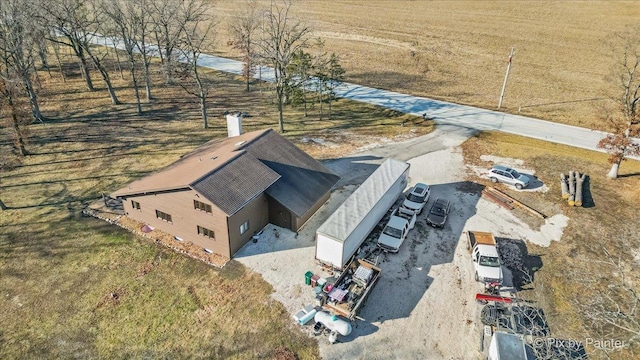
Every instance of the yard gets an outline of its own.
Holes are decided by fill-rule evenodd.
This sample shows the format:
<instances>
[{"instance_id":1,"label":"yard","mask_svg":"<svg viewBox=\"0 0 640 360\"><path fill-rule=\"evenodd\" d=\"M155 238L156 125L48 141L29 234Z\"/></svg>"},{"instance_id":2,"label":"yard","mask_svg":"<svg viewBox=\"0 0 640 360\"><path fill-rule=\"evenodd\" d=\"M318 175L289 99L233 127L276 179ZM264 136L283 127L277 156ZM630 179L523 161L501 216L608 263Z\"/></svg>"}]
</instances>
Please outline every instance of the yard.
<instances>
[{"instance_id":1,"label":"yard","mask_svg":"<svg viewBox=\"0 0 640 360\"><path fill-rule=\"evenodd\" d=\"M0 358L47 357L146 357L192 358L213 356L223 358L283 358L294 353L301 359L318 358L317 344L295 328L282 305L271 298L272 288L258 275L233 262L220 271L165 249L104 222L81 216L83 206L130 181L168 164L211 138L227 135L221 114L227 109L241 109L252 114L244 123L245 132L276 125L276 113L269 97L258 92L244 93L242 81L222 75L212 97L210 129L202 129L196 102L178 86L156 86L153 103L143 105L145 114L136 116L132 91L125 86L128 80L114 79L124 106L112 106L105 91L87 92L74 64L69 64L66 82L62 82L56 72L42 74L42 111L50 120L29 126L28 156L12 170L2 170L0 199L6 208L0 211L0 266L1 310ZM338 149L319 142L338 132L344 137L353 132L355 138L344 151L384 138L411 137L431 130L431 124L399 125L410 117L359 104L340 101L334 105L334 118L319 121L316 112L305 118L296 109L289 114L290 130L285 136L319 156L332 157ZM2 159L13 159L8 150L11 141L2 134ZM302 144L303 137L317 140Z\"/></svg>"},{"instance_id":2,"label":"yard","mask_svg":"<svg viewBox=\"0 0 640 360\"><path fill-rule=\"evenodd\" d=\"M544 307L554 336L575 340L615 338L625 342L625 349L604 348L612 358L628 359L640 351L631 334L602 319L608 288L631 321L639 321L625 290L638 289L640 164L631 160L622 164L620 180L606 180L606 155L504 134L479 133L453 127L433 128L432 123L379 108L341 100L333 105L333 117L320 119L316 108L306 118L300 109L287 109L286 137L344 177L331 199L293 243L284 237L247 244L238 258L219 270L168 250L104 222L81 215L84 205L132 180L167 165L211 138L227 135L222 113L233 109L250 113L243 123L245 131L277 126L277 114L266 86L246 94L241 78L211 73L217 81L210 98L210 129L202 129L197 101L178 86L156 85L153 102L143 105L144 115L137 116L129 79L112 79L124 106L112 106L104 89L87 92L74 62L68 60L66 82L55 73L40 72L42 111L49 120L29 126L28 156L0 175L0 300L0 358L64 358L68 357L286 359L344 358L348 357L479 358L479 307L472 298L482 287L473 280L470 261L459 239L465 229L492 231L504 238L526 240L528 251L542 260L530 290L521 293ZM490 108L495 106L508 51L514 44L517 51L504 109L513 113L522 105L524 114L582 126L600 127L591 98L602 98L609 57L598 29L620 29L640 16L633 2L530 4L525 14L520 3L501 3L498 10L491 3L412 2L401 11L387 7L390 2L375 2L368 11L382 22L365 22L361 6L348 2L327 3L306 1L300 10L326 39L328 49L342 54L349 81ZM422 181L433 186L433 195L452 199L453 211L447 227L439 231L426 227L423 218L399 254L382 256L383 277L365 306L352 336L334 346L315 340L293 322L290 315L312 301L310 289L304 287L303 274L313 268L313 223L318 224L387 156L412 163L411 183ZM509 194L556 219L569 219L550 224L520 212L508 212L478 195L489 182L476 172L492 165L492 161L521 161L545 186L544 191L520 192L501 186ZM574 169L589 174L590 207L569 208L560 199L558 175ZM4 132L0 144L3 160L10 159L10 141ZM592 346L587 349L593 358L606 357L602 351ZM399 22L414 25L395 32ZM506 32L503 24L519 24ZM230 11L222 1L222 16ZM163 83L158 73L153 84Z\"/></svg>"}]
</instances>

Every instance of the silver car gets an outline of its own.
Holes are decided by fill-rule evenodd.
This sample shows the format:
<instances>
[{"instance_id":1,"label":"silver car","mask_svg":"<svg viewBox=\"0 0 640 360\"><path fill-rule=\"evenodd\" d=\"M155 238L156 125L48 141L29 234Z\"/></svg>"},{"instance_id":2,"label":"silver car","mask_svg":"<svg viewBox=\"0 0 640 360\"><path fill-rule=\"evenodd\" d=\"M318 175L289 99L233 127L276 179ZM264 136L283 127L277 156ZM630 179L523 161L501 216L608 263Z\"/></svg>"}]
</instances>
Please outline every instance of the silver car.
<instances>
[{"instance_id":1,"label":"silver car","mask_svg":"<svg viewBox=\"0 0 640 360\"><path fill-rule=\"evenodd\" d=\"M504 166L496 165L489 171L488 176L494 183L500 182L512 185L519 189L525 188L529 185L530 179L525 175L519 173L515 170Z\"/></svg>"}]
</instances>

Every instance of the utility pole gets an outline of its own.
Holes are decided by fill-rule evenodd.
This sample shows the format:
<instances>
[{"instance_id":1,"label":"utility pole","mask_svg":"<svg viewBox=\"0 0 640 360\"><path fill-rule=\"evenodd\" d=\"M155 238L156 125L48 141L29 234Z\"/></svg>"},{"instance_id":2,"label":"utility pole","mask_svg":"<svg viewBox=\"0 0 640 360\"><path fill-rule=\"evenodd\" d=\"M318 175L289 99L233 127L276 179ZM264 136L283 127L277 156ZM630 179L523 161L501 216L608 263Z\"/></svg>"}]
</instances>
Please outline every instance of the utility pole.
<instances>
[{"instance_id":1,"label":"utility pole","mask_svg":"<svg viewBox=\"0 0 640 360\"><path fill-rule=\"evenodd\" d=\"M508 63L506 73L501 92L498 105L498 109L500 109L502 104L503 99L506 86L509 74L513 56L514 56L515 52L515 48L513 46L512 48L508 59Z\"/></svg>"}]
</instances>

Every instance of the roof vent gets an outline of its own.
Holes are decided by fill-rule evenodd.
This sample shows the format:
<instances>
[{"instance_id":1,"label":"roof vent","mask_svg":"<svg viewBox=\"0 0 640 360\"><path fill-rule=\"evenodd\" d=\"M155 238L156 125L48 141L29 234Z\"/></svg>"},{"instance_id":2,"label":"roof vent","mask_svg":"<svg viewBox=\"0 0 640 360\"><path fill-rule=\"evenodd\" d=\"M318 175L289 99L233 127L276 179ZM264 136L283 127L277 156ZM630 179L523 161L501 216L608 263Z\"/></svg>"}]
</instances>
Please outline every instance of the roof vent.
<instances>
[{"instance_id":1,"label":"roof vent","mask_svg":"<svg viewBox=\"0 0 640 360\"><path fill-rule=\"evenodd\" d=\"M234 146L240 146L246 143L246 141L242 141L235 143Z\"/></svg>"}]
</instances>

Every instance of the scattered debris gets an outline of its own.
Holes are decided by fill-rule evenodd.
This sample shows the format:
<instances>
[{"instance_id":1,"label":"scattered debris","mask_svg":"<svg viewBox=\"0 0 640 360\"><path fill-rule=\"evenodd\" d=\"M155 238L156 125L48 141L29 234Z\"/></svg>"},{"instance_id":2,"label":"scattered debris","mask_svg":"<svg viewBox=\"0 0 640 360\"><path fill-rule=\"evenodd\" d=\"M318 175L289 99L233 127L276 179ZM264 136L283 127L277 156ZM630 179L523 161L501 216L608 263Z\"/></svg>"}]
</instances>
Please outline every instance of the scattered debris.
<instances>
[{"instance_id":1,"label":"scattered debris","mask_svg":"<svg viewBox=\"0 0 640 360\"><path fill-rule=\"evenodd\" d=\"M498 194L491 191L488 189L493 189L489 187L486 188L482 190L482 195L486 197L488 199L502 207L508 209L508 210L512 210L515 208L511 204L512 201L508 199L503 197Z\"/></svg>"},{"instance_id":2,"label":"scattered debris","mask_svg":"<svg viewBox=\"0 0 640 360\"><path fill-rule=\"evenodd\" d=\"M499 205L506 208L510 210L514 209L514 205L519 207L529 212L534 215L544 219L548 217L540 212L515 199L499 190L492 187L486 187L482 192L482 194Z\"/></svg>"},{"instance_id":3,"label":"scattered debris","mask_svg":"<svg viewBox=\"0 0 640 360\"><path fill-rule=\"evenodd\" d=\"M276 349L274 354L272 358L274 360L297 360L298 358L296 354L292 351L284 347L280 347Z\"/></svg>"},{"instance_id":4,"label":"scattered debris","mask_svg":"<svg viewBox=\"0 0 640 360\"><path fill-rule=\"evenodd\" d=\"M142 264L138 271L136 275L136 278L140 278L147 274L151 272L155 266L155 264L154 263L150 261L146 261L146 262Z\"/></svg>"},{"instance_id":5,"label":"scattered debris","mask_svg":"<svg viewBox=\"0 0 640 360\"><path fill-rule=\"evenodd\" d=\"M115 305L119 304L122 300L126 292L125 288L121 287L117 288L118 289L113 290L107 294L100 300L96 306L96 308L99 308L105 305Z\"/></svg>"}]
</instances>

